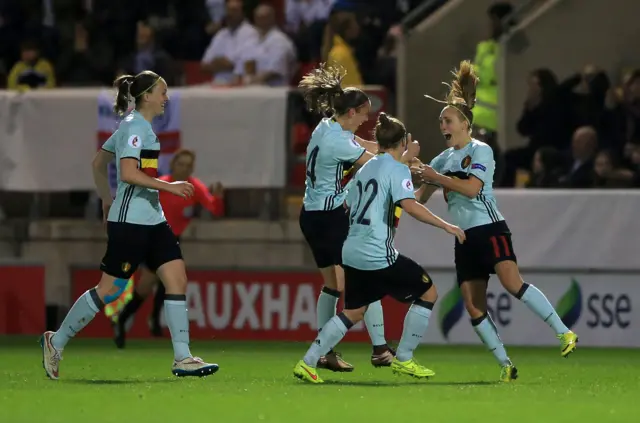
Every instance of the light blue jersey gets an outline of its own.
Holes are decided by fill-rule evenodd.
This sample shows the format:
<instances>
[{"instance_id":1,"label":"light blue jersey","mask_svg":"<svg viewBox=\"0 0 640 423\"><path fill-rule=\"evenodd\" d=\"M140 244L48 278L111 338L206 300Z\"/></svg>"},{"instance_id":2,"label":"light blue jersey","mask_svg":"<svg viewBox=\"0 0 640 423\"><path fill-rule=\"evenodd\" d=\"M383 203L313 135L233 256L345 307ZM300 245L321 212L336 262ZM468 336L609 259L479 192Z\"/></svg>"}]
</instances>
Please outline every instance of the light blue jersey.
<instances>
[{"instance_id":1,"label":"light blue jersey","mask_svg":"<svg viewBox=\"0 0 640 423\"><path fill-rule=\"evenodd\" d=\"M342 182L344 167L354 163L365 153L365 149L357 143L352 132L343 130L341 126L334 119L324 118L314 130L307 149L305 193L303 203L306 211L327 211L342 207L346 194L345 187Z\"/></svg>"},{"instance_id":2,"label":"light blue jersey","mask_svg":"<svg viewBox=\"0 0 640 423\"><path fill-rule=\"evenodd\" d=\"M360 270L375 270L389 267L397 260L398 252L394 246L394 238L401 210L397 203L404 199L415 199L414 189L409 168L405 165L397 161L390 155L386 153L373 157L356 173L346 201L350 211L350 227L348 236L343 246L342 255L344 264Z\"/></svg>"},{"instance_id":3,"label":"light blue jersey","mask_svg":"<svg viewBox=\"0 0 640 423\"><path fill-rule=\"evenodd\" d=\"M149 122L145 120L140 113L134 111L124 118L116 131L102 146L104 150L115 154L117 170L117 186L116 197L108 215L108 222L123 222L144 225L155 225L166 221L160 204L158 191L125 183L120 178L120 160L124 158L132 158L138 160L138 168L146 174L152 177L157 177L158 159L160 151L160 144Z\"/></svg>"},{"instance_id":4,"label":"light blue jersey","mask_svg":"<svg viewBox=\"0 0 640 423\"><path fill-rule=\"evenodd\" d=\"M444 194L453 223L464 230L483 225L505 220L498 210L493 191L493 179L495 168L495 163L491 147L484 143L474 139L462 149L457 150L452 147L446 150L432 160L430 166L440 173L453 178L468 179L472 176L476 177L482 181L483 186L476 198L470 198L462 194L445 189Z\"/></svg>"}]
</instances>

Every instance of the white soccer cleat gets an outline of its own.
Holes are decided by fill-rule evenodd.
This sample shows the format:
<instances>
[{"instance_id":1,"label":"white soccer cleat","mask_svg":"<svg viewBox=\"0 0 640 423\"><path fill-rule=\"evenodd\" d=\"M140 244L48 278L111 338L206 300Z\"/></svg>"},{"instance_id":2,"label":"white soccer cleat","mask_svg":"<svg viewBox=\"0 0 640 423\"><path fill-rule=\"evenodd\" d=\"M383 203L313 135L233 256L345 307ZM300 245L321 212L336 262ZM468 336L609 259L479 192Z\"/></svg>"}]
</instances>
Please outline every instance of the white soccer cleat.
<instances>
[{"instance_id":1,"label":"white soccer cleat","mask_svg":"<svg viewBox=\"0 0 640 423\"><path fill-rule=\"evenodd\" d=\"M172 373L176 376L180 377L191 376L204 377L216 373L219 368L218 364L206 363L199 357L189 357L179 361L174 361L172 368Z\"/></svg>"},{"instance_id":2,"label":"white soccer cleat","mask_svg":"<svg viewBox=\"0 0 640 423\"><path fill-rule=\"evenodd\" d=\"M43 334L43 335L40 341L43 353L43 357L42 364L48 377L53 380L59 380L59 363L62 359L62 350L58 350L51 344L51 339L56 332L48 331Z\"/></svg>"}]
</instances>

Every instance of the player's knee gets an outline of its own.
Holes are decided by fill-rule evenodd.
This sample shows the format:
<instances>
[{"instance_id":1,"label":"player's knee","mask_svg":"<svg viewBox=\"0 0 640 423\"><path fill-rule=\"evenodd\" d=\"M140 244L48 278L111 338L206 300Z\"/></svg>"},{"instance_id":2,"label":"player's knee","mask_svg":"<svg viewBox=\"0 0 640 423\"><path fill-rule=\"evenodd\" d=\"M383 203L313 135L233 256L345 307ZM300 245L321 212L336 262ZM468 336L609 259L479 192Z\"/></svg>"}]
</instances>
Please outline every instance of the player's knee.
<instances>
[{"instance_id":1,"label":"player's knee","mask_svg":"<svg viewBox=\"0 0 640 423\"><path fill-rule=\"evenodd\" d=\"M430 282L430 286L427 290L420 298L421 301L429 302L430 303L435 304L438 298L438 295L436 287L433 283Z\"/></svg>"},{"instance_id":2,"label":"player's knee","mask_svg":"<svg viewBox=\"0 0 640 423\"><path fill-rule=\"evenodd\" d=\"M185 273L181 274L172 276L174 277L169 278L165 281L163 281L166 289L166 294L174 294L183 295L186 293L187 283L187 278Z\"/></svg>"},{"instance_id":3,"label":"player's knee","mask_svg":"<svg viewBox=\"0 0 640 423\"><path fill-rule=\"evenodd\" d=\"M353 324L355 324L363 320L366 311L366 307L362 307L358 309L348 310L343 310L342 314L346 317L347 317L349 321Z\"/></svg>"}]
</instances>

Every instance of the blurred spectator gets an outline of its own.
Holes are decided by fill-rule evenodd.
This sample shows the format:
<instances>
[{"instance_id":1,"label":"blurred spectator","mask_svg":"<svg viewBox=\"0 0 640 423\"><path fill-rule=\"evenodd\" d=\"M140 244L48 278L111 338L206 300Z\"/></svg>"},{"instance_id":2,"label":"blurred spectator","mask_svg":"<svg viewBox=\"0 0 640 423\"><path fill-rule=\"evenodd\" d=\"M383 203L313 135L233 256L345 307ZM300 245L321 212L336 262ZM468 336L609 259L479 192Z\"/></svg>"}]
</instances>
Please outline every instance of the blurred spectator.
<instances>
[{"instance_id":1,"label":"blurred spectator","mask_svg":"<svg viewBox=\"0 0 640 423\"><path fill-rule=\"evenodd\" d=\"M560 183L563 187L574 188L588 188L593 186L594 181L593 170L595 157L598 147L598 137L595 128L587 126L577 128L573 134L571 151L571 163L568 172L560 179Z\"/></svg>"},{"instance_id":2,"label":"blurred spectator","mask_svg":"<svg viewBox=\"0 0 640 423\"><path fill-rule=\"evenodd\" d=\"M332 7L336 0L286 0L285 5L285 13L286 29L293 39L297 49L297 54L302 62L318 61L320 58L320 51L322 46L324 29Z\"/></svg>"},{"instance_id":3,"label":"blurred spectator","mask_svg":"<svg viewBox=\"0 0 640 423\"><path fill-rule=\"evenodd\" d=\"M136 51L121 62L120 67L117 73L120 75L125 74L137 74L145 70L151 70L162 76L166 80L168 85L176 85L176 68L170 55L155 43L155 32L153 28L143 21L137 23L136 46Z\"/></svg>"},{"instance_id":4,"label":"blurred spectator","mask_svg":"<svg viewBox=\"0 0 640 423\"><path fill-rule=\"evenodd\" d=\"M245 50L249 45L254 43L258 36L257 30L245 20L245 16L243 10L243 2L240 0L227 0L226 9L226 27L220 30L212 39L202 59L202 68L203 72L212 74L213 78L213 83L219 85L228 85L232 83L234 78L234 69L239 69L238 65L242 63L242 56Z\"/></svg>"},{"instance_id":5,"label":"blurred spectator","mask_svg":"<svg viewBox=\"0 0 640 423\"><path fill-rule=\"evenodd\" d=\"M594 188L628 188L633 184L634 173L626 169L620 167L617 162L615 154L609 150L601 150L596 156L593 169L594 177Z\"/></svg>"},{"instance_id":6,"label":"blurred spectator","mask_svg":"<svg viewBox=\"0 0 640 423\"><path fill-rule=\"evenodd\" d=\"M605 107L602 128L608 143L614 151L618 154L622 153L626 144L640 141L640 68L631 72L621 88L613 88L608 91L605 101Z\"/></svg>"},{"instance_id":7,"label":"blurred spectator","mask_svg":"<svg viewBox=\"0 0 640 423\"><path fill-rule=\"evenodd\" d=\"M542 147L535 152L531 166L532 169L531 176L527 185L528 188L552 188L558 186L560 175L560 163L558 151L552 147Z\"/></svg>"},{"instance_id":8,"label":"blurred spectator","mask_svg":"<svg viewBox=\"0 0 640 423\"><path fill-rule=\"evenodd\" d=\"M604 109L604 101L610 85L609 78L604 72L600 71L593 65L587 65L581 72L569 78L562 83L559 88L559 94L563 109L565 110L565 121L567 126L566 130L572 132L576 129L583 126L591 126L599 130L601 125Z\"/></svg>"},{"instance_id":9,"label":"blurred spectator","mask_svg":"<svg viewBox=\"0 0 640 423\"><path fill-rule=\"evenodd\" d=\"M504 165L496 134L497 128L498 86L496 63L499 52L499 39L505 30L504 23L505 18L513 13L513 8L511 4L504 2L499 2L492 5L488 10L490 38L477 44L474 62L474 68L479 77L476 94L476 104L474 110L474 136L490 145L494 151L496 162L495 181L501 181Z\"/></svg>"},{"instance_id":10,"label":"blurred spectator","mask_svg":"<svg viewBox=\"0 0 640 423\"><path fill-rule=\"evenodd\" d=\"M109 85L113 78L113 74L114 70L112 66L113 60L110 46L105 43L97 43L92 41L87 28L84 22L79 22L75 24L75 33L73 49L63 53L58 62L57 69L57 73L60 86L102 86Z\"/></svg>"},{"instance_id":11,"label":"blurred spectator","mask_svg":"<svg viewBox=\"0 0 640 423\"><path fill-rule=\"evenodd\" d=\"M325 41L322 52L326 52L326 62L331 65L335 65L343 67L347 72L343 80L343 87L358 86L363 86L363 81L358 62L354 54L353 46L360 34L360 27L355 14L351 12L336 12L331 17L325 33Z\"/></svg>"},{"instance_id":12,"label":"blurred spectator","mask_svg":"<svg viewBox=\"0 0 640 423\"><path fill-rule=\"evenodd\" d=\"M505 154L505 162L502 186L510 187L514 185L517 168L529 170L531 165L534 153L544 146L552 146L560 150L565 149L568 145L564 141L566 136L563 132L562 111L557 100L557 89L558 85L555 75L548 69L539 69L532 72L527 79L528 90L522 114L517 124L518 132L529 139L526 146L509 150Z\"/></svg>"},{"instance_id":13,"label":"blurred spectator","mask_svg":"<svg viewBox=\"0 0 640 423\"><path fill-rule=\"evenodd\" d=\"M41 57L38 45L33 41L25 41L21 47L21 59L14 65L9 74L7 81L7 88L13 90L23 90L39 88L55 88L55 78L53 66L48 60Z\"/></svg>"},{"instance_id":14,"label":"blurred spectator","mask_svg":"<svg viewBox=\"0 0 640 423\"><path fill-rule=\"evenodd\" d=\"M264 4L257 7L254 12L254 22L259 35L253 42L247 45L247 50L243 53L242 58L237 65L236 74L239 79L243 73L245 84L258 84L274 86L283 86L288 85L295 70L296 64L295 48L291 40L277 27L275 11L272 6Z\"/></svg>"},{"instance_id":15,"label":"blurred spectator","mask_svg":"<svg viewBox=\"0 0 640 423\"><path fill-rule=\"evenodd\" d=\"M208 12L209 17L209 21L205 29L207 34L211 37L217 33L222 27L224 22L225 14L225 0L205 0L205 4Z\"/></svg>"}]
</instances>

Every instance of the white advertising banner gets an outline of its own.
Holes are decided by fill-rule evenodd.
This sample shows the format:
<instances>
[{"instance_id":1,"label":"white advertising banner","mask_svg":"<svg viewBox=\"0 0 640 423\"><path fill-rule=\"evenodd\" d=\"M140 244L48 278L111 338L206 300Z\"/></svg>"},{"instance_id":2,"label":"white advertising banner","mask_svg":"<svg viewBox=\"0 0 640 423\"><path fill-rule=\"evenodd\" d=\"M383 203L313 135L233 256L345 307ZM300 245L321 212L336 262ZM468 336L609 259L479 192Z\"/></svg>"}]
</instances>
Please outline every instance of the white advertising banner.
<instances>
[{"instance_id":1,"label":"white advertising banner","mask_svg":"<svg viewBox=\"0 0 640 423\"><path fill-rule=\"evenodd\" d=\"M640 274L571 273L523 272L523 279L541 290L556 309L566 325L579 335L579 346L612 347L640 347ZM503 289L496 277L492 275L488 291L488 307L504 345L555 346L559 344L552 329L518 300ZM428 332L424 339L427 344L481 344L473 329L462 301L455 277L455 271L429 271L437 287L440 296L432 315Z\"/></svg>"},{"instance_id":2,"label":"white advertising banner","mask_svg":"<svg viewBox=\"0 0 640 423\"><path fill-rule=\"evenodd\" d=\"M640 249L640 220L637 216L640 205L640 190L557 190L513 189L496 191L497 204L511 231L514 249L521 267L540 270L577 269L615 270L640 271L638 256ZM407 214L403 213L396 236L396 246L400 252L410 257L426 268L449 268L454 266L454 239L443 231L417 221ZM445 219L450 219L441 191L437 191L426 205L436 214Z\"/></svg>"},{"instance_id":3,"label":"white advertising banner","mask_svg":"<svg viewBox=\"0 0 640 423\"><path fill-rule=\"evenodd\" d=\"M222 182L228 188L271 188L284 187L286 166L286 134L285 130L288 88L255 87L232 89L215 89L207 87L169 89L170 105L169 116L157 120L154 127L167 153L179 146L194 150L198 156L196 175L206 183ZM114 130L111 109L114 93L98 88L29 91L23 94L0 90L0 189L10 191L62 191L94 189L90 163L96 151L96 144Z\"/></svg>"}]
</instances>

